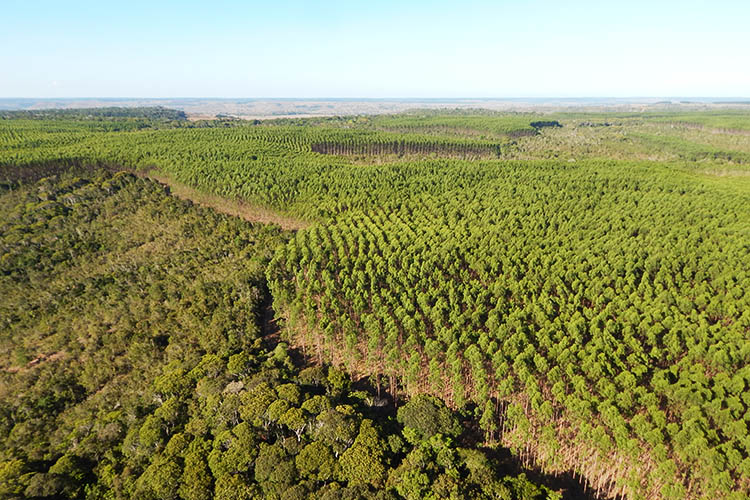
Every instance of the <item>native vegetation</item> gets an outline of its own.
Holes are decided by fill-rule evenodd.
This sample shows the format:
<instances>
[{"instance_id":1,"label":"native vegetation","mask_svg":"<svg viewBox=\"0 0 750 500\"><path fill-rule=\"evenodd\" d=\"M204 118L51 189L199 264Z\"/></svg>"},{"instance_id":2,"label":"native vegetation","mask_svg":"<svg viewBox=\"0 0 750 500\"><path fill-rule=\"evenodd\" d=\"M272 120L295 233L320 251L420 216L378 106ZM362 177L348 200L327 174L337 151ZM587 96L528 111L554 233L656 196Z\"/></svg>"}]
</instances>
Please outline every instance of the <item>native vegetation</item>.
<instances>
[{"instance_id":1,"label":"native vegetation","mask_svg":"<svg viewBox=\"0 0 750 500\"><path fill-rule=\"evenodd\" d=\"M441 400L423 396L399 408L398 414L374 394L354 389L348 375L327 365L304 368L293 365L287 345L269 336L263 321L268 295L263 271L273 251L289 237L274 226L255 225L171 198L161 185L124 172L47 177L1 196L0 310L3 320L0 407L0 498L124 498L163 499L306 498L314 492L318 498L444 498L457 493L473 498L538 499L556 497L479 448L458 443L464 428Z\"/></svg>"}]
</instances>

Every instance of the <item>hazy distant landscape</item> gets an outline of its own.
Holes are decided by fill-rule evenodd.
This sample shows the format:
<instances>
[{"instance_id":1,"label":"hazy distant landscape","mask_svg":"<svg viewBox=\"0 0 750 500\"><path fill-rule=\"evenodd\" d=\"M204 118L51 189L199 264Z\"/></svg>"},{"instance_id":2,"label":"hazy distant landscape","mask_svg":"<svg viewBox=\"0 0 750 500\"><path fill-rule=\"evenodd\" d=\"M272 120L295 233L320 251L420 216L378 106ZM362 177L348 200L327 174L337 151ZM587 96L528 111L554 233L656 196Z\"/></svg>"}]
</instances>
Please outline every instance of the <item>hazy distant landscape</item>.
<instances>
[{"instance_id":1,"label":"hazy distant landscape","mask_svg":"<svg viewBox=\"0 0 750 500\"><path fill-rule=\"evenodd\" d=\"M739 98L659 98L559 98L469 99L232 99L187 98L175 99L124 99L112 98L104 99L90 98L68 99L16 99L0 98L0 109L13 110L71 109L80 108L161 106L183 111L193 118L212 118L218 115L231 116L246 119L259 119L266 118L387 114L417 109L484 109L498 111L529 111L548 112L564 110L603 111L688 110L727 108L750 106L750 100Z\"/></svg>"}]
</instances>

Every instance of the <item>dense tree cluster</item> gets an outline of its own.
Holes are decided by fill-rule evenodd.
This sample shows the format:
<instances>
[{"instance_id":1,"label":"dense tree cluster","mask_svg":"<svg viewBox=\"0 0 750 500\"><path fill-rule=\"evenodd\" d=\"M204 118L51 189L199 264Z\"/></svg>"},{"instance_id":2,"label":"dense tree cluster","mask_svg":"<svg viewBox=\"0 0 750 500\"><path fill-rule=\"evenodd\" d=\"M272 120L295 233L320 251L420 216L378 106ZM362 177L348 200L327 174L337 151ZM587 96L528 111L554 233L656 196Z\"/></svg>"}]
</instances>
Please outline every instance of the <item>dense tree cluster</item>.
<instances>
[{"instance_id":1,"label":"dense tree cluster","mask_svg":"<svg viewBox=\"0 0 750 500\"><path fill-rule=\"evenodd\" d=\"M0 120L0 183L8 190L9 242L2 264L10 279L22 279L27 268L43 277L80 252L98 251L102 243L88 232L68 230L65 237L47 237L50 221L64 221L79 196L20 201L17 184L70 167L156 169L178 181L221 196L239 198L317 222L279 245L265 270L277 309L287 320L289 338L311 358L344 369L357 379L368 378L377 389L422 406L398 413L394 431L378 421L347 391L308 383L259 345L246 349L255 359L251 373L239 376L223 367L240 351L198 344L200 356L216 354L219 393L250 392L269 370L278 375L266 381L273 420L246 422L271 436L252 458L284 463L303 457L306 482L322 475L342 488L364 488L358 477L364 456L384 456L381 485L402 496L435 494L449 476L460 482L474 477L466 467L454 477L442 469L417 473L402 464L441 463L440 443L458 439L449 414L432 396L473 417L488 442L512 447L521 458L551 472L574 470L600 492L635 498L745 498L750 492L750 246L750 186L746 163L750 145L741 133L696 134L685 122L738 131L750 120L748 113L619 115L566 114L544 116L457 113L419 113L390 117L277 121L270 124L215 123L213 127L110 131L77 120ZM349 404L357 415L356 433L344 451L327 442L338 466L311 459L323 453L304 404L320 395L334 409ZM500 147L499 157L469 161L429 150L450 147ZM274 472L255 463L243 471L249 490L267 492ZM53 342L39 355L13 343L8 358L45 366L57 351ZM231 291L218 285L234 274L225 269L211 276L216 303ZM52 330L28 325L5 338L33 339ZM171 429L190 433L191 403L185 401L180 419ZM50 300L77 293L77 287L25 294ZM184 305L169 298L159 316L171 322ZM369 446L373 434L390 443L393 431L407 448ZM181 450L159 470L177 470L188 462ZM72 402L96 383L70 382ZM121 278L82 284L82 290L121 285ZM535 134L531 121L560 121L565 127L545 127ZM150 341L160 349L170 346L171 330ZM201 378L189 378L187 394L202 394ZM140 403L134 422L156 410L152 403ZM569 127L567 121L601 122L611 127ZM39 314L19 303L6 306L12 319L24 310ZM290 399L277 391L291 383L300 395ZM190 374L202 361L193 358L182 370ZM433 435L420 422L430 421L442 431ZM85 194L97 182L70 187ZM79 326L59 330L71 340ZM414 484L401 492L396 486L409 478ZM73 305L53 309L74 316ZM75 280L64 276L55 282L62 287ZM432 447L407 458L426 441ZM85 209L89 219L107 211ZM206 247L216 251L228 245L212 242ZM98 363L116 374L118 364ZM466 464L474 458L455 448ZM424 147L415 157L406 149ZM193 227L190 238L204 233Z\"/></svg>"},{"instance_id":2,"label":"dense tree cluster","mask_svg":"<svg viewBox=\"0 0 750 500\"><path fill-rule=\"evenodd\" d=\"M559 121L555 120L540 120L529 123L531 124L529 125L535 129L538 129L550 127L562 127Z\"/></svg>"},{"instance_id":3,"label":"dense tree cluster","mask_svg":"<svg viewBox=\"0 0 750 500\"><path fill-rule=\"evenodd\" d=\"M419 111L392 116L382 116L372 119L373 127L384 130L446 136L492 137L496 138L507 137L519 137L537 134L533 123L540 116L528 113L497 113L476 111L472 110L447 113L442 110L438 112Z\"/></svg>"},{"instance_id":4,"label":"dense tree cluster","mask_svg":"<svg viewBox=\"0 0 750 500\"><path fill-rule=\"evenodd\" d=\"M394 155L398 156L411 155L432 155L462 158L490 158L499 156L501 151L501 145L463 143L429 140L414 141L406 140L374 140L358 141L349 139L345 140L338 140L312 143L310 147L313 152L325 154L354 155Z\"/></svg>"},{"instance_id":5,"label":"dense tree cluster","mask_svg":"<svg viewBox=\"0 0 750 500\"><path fill-rule=\"evenodd\" d=\"M699 113L694 112L690 113L680 112L659 114L653 117L654 121L669 123L673 123L717 129L727 131L750 131L750 123L747 110L728 109L723 110L709 110Z\"/></svg>"},{"instance_id":6,"label":"dense tree cluster","mask_svg":"<svg viewBox=\"0 0 750 500\"><path fill-rule=\"evenodd\" d=\"M295 367L284 344L262 336L262 309L265 298L264 266L284 236L274 227L256 226L171 198L161 186L125 173L83 176L65 175L48 178L0 196L0 303L2 364L0 368L0 498L124 498L159 499L326 498L473 498L532 499L557 498L552 492L501 466L482 450L458 445L462 428L454 414L438 399L418 398L401 407L396 418L376 395L352 388L350 378L342 372L325 366Z\"/></svg>"},{"instance_id":7,"label":"dense tree cluster","mask_svg":"<svg viewBox=\"0 0 750 500\"><path fill-rule=\"evenodd\" d=\"M473 190L455 191L442 196L422 196L399 207L346 214L333 223L301 232L276 255L269 274L277 305L292 319L302 317L299 340L323 358L344 365L353 373L388 376L391 385L400 379L407 394L433 393L462 408L469 400L488 413L483 420L489 438L499 433L503 441L531 452L552 469L574 464L606 490L637 492L649 487L668 499L694 494L723 496L746 485L750 472L748 440L750 368L748 364L750 316L747 232L750 210L746 196L678 181L646 170L545 168L505 164L501 175Z\"/></svg>"},{"instance_id":8,"label":"dense tree cluster","mask_svg":"<svg viewBox=\"0 0 750 500\"><path fill-rule=\"evenodd\" d=\"M140 119L166 121L183 121L188 118L183 111L158 106L154 107L111 107L59 109L46 109L15 111L0 111L0 119L24 119L47 120L98 120L107 119L121 121L125 119Z\"/></svg>"}]
</instances>

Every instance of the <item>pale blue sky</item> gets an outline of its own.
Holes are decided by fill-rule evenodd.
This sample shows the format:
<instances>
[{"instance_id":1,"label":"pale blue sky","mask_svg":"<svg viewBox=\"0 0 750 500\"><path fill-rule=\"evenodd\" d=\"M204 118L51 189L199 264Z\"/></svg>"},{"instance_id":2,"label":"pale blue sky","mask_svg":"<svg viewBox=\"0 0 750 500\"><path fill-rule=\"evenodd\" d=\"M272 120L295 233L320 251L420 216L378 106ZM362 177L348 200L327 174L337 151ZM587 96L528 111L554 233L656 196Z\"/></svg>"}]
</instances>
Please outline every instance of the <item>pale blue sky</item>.
<instances>
[{"instance_id":1,"label":"pale blue sky","mask_svg":"<svg viewBox=\"0 0 750 500\"><path fill-rule=\"evenodd\" d=\"M0 97L413 97L750 96L750 0L508 1L272 1L188 0L68 1L0 0Z\"/></svg>"}]
</instances>

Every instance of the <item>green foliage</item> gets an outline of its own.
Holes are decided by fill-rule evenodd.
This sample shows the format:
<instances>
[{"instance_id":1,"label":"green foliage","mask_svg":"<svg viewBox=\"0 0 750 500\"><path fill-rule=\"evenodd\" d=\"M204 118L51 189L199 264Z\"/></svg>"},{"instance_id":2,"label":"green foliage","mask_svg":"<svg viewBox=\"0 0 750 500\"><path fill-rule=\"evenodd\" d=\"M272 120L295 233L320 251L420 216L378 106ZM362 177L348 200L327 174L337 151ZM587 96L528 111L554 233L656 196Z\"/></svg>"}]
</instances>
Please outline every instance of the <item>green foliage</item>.
<instances>
[{"instance_id":1,"label":"green foliage","mask_svg":"<svg viewBox=\"0 0 750 500\"><path fill-rule=\"evenodd\" d=\"M442 401L434 397L422 394L412 398L398 410L398 420L406 429L406 437L414 444L438 434L455 437L460 433L460 428L455 417Z\"/></svg>"},{"instance_id":2,"label":"green foliage","mask_svg":"<svg viewBox=\"0 0 750 500\"><path fill-rule=\"evenodd\" d=\"M0 463L0 498L11 498L20 496L25 489L28 479L29 474L25 474L25 465L23 461L18 459L6 460Z\"/></svg>"},{"instance_id":3,"label":"green foliage","mask_svg":"<svg viewBox=\"0 0 750 500\"><path fill-rule=\"evenodd\" d=\"M297 472L293 459L278 441L272 445L262 444L257 458L255 462L255 479L262 487L266 497L275 498L279 497L283 491L289 488L296 482Z\"/></svg>"},{"instance_id":4,"label":"green foliage","mask_svg":"<svg viewBox=\"0 0 750 500\"><path fill-rule=\"evenodd\" d=\"M320 441L314 441L303 448L295 459L296 467L300 474L305 478L322 481L327 481L333 478L338 466L336 459L329 446Z\"/></svg>"},{"instance_id":5,"label":"green foliage","mask_svg":"<svg viewBox=\"0 0 750 500\"><path fill-rule=\"evenodd\" d=\"M380 488L384 480L385 474L385 468L383 464L384 454L384 446L370 420L363 420L360 425L359 433L354 442L340 457L340 475L343 480L354 486L363 485L369 485Z\"/></svg>"},{"instance_id":6,"label":"green foliage","mask_svg":"<svg viewBox=\"0 0 750 500\"><path fill-rule=\"evenodd\" d=\"M129 174L101 173L85 176L59 175L1 195L3 257L0 278L3 330L0 345L3 351L28 353L3 360L2 424L0 430L0 498L188 499L306 498L319 492L323 498L394 498L398 493L386 480L411 449L402 438L404 430L388 416L376 422L367 418L374 396L365 391L351 391L351 379L341 370L326 366L299 368L292 364L288 346L261 338L262 306L267 300L264 271L274 249L288 238L276 228L252 225L171 198L162 187Z\"/></svg>"},{"instance_id":7,"label":"green foliage","mask_svg":"<svg viewBox=\"0 0 750 500\"><path fill-rule=\"evenodd\" d=\"M84 121L107 120L119 123L128 123L127 119L139 119L162 120L166 121L179 120L183 121L187 119L186 113L180 111L157 106L155 107L108 107L73 109L55 109L20 111L0 111L0 119L24 119L47 120L80 120Z\"/></svg>"},{"instance_id":8,"label":"green foliage","mask_svg":"<svg viewBox=\"0 0 750 500\"><path fill-rule=\"evenodd\" d=\"M367 376L399 397L428 393L472 414L485 436L541 458L553 470L572 469L635 495L718 499L748 492L748 418L750 277L747 112L710 113L522 114L416 112L397 116L293 120L261 124L215 122L199 128L169 117L15 116L0 120L0 346L3 351L0 437L7 491L80 496L80 482L118 498L162 491L149 468L154 463L185 468L190 444L172 439L176 433L212 446L201 453L213 477L207 482L199 459L190 455L197 498L212 486L216 497L321 493L334 499L373 493L363 446L354 446L375 396L352 392L346 370ZM434 400L413 398L397 414L405 432L374 424L383 444L384 489L408 497L443 497L460 490L493 497L534 497L535 486L523 478L491 480L444 438L458 435L451 412ZM102 174L115 166L160 173L206 192L246 201L318 222L292 235L231 219L174 200L156 185L126 174ZM323 473L309 455L294 487L255 470L260 448L267 444L290 471L312 442L333 454L336 464ZM268 282L275 309L287 319L289 344L262 347L259 314ZM336 363L336 369L309 368L298 373L291 348L302 345L304 353ZM61 474L48 471L76 443L75 459L91 466L91 476L61 461ZM248 456L237 456L234 442L248 442ZM564 126L533 129L531 122L556 122Z\"/></svg>"}]
</instances>

